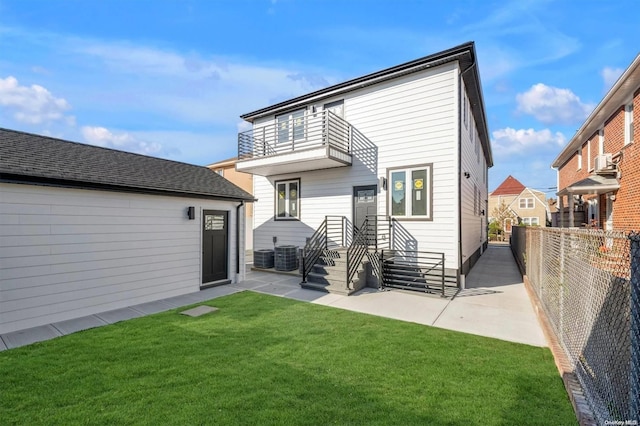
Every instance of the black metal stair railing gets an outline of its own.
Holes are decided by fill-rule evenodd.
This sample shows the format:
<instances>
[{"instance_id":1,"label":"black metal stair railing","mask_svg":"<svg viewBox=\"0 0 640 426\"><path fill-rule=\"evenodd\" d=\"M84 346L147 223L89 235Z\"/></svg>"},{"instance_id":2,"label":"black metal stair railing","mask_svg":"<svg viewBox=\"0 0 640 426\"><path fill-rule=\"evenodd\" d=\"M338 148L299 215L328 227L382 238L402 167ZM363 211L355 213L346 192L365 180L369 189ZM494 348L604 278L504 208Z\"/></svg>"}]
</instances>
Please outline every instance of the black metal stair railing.
<instances>
[{"instance_id":1,"label":"black metal stair railing","mask_svg":"<svg viewBox=\"0 0 640 426\"><path fill-rule=\"evenodd\" d=\"M350 289L351 282L360 265L365 254L368 252L371 239L370 230L370 226L368 218L367 217L359 228L355 228L352 243L348 248L346 256L347 260L347 274L346 285L347 289Z\"/></svg>"},{"instance_id":2,"label":"black metal stair railing","mask_svg":"<svg viewBox=\"0 0 640 426\"><path fill-rule=\"evenodd\" d=\"M319 258L331 247L343 246L344 242L344 223L346 219L342 216L326 216L321 224L307 241L303 250L302 257L302 282L306 284L308 275Z\"/></svg>"}]
</instances>

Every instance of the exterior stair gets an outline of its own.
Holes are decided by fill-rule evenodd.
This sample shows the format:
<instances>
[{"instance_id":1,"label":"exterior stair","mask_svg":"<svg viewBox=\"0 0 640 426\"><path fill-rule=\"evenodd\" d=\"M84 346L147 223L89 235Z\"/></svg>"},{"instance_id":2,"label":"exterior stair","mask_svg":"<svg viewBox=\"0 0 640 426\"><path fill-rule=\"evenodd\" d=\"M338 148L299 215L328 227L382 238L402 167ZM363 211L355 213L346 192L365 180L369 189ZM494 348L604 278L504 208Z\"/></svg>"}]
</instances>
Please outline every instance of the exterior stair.
<instances>
[{"instance_id":1,"label":"exterior stair","mask_svg":"<svg viewBox=\"0 0 640 426\"><path fill-rule=\"evenodd\" d=\"M352 281L347 287L347 261L346 256L347 252L347 248L338 248L340 249L327 250L320 256L307 276L307 282L300 283L303 288L345 295L349 295L361 289L366 286L366 270L365 266L368 261L366 255L360 263Z\"/></svg>"}]
</instances>

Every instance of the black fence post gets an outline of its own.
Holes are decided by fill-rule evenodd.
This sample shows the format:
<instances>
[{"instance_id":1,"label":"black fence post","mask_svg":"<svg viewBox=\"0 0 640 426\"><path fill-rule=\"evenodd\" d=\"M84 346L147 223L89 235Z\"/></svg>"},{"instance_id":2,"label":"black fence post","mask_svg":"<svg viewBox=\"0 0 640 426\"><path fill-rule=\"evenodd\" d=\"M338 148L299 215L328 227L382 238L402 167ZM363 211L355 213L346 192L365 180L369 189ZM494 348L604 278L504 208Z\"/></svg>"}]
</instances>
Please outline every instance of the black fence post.
<instances>
[{"instance_id":1,"label":"black fence post","mask_svg":"<svg viewBox=\"0 0 640 426\"><path fill-rule=\"evenodd\" d=\"M630 386L629 393L629 420L638 422L640 419L640 232L633 232L629 234L630 246L630 315L631 322L630 327L630 357L629 382Z\"/></svg>"}]
</instances>

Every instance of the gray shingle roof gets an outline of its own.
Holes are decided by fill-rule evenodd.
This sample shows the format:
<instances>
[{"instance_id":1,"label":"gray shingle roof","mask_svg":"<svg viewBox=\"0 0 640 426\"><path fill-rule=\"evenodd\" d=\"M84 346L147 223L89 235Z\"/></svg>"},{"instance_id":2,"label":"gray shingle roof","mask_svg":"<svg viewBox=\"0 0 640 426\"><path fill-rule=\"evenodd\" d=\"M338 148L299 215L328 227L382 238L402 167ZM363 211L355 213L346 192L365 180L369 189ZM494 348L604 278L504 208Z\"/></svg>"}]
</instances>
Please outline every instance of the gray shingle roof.
<instances>
[{"instance_id":1,"label":"gray shingle roof","mask_svg":"<svg viewBox=\"0 0 640 426\"><path fill-rule=\"evenodd\" d=\"M0 128L0 180L7 182L25 182L42 183L85 188L97 188L179 196L190 196L236 200L254 201L253 196L209 169L204 167L89 145L33 134Z\"/></svg>"}]
</instances>

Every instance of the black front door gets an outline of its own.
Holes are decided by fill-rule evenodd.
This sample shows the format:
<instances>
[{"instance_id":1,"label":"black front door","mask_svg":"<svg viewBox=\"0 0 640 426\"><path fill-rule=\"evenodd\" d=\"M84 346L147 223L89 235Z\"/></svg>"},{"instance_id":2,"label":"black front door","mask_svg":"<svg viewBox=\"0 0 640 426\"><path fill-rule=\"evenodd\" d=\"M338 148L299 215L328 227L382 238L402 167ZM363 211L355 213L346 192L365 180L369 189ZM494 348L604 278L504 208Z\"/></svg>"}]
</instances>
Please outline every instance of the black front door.
<instances>
[{"instance_id":1,"label":"black front door","mask_svg":"<svg viewBox=\"0 0 640 426\"><path fill-rule=\"evenodd\" d=\"M353 220L354 230L360 228L368 215L377 215L377 185L369 185L367 186L356 186L353 190ZM375 236L375 231L376 221L373 217L369 224L368 230L371 232L371 237Z\"/></svg>"},{"instance_id":2,"label":"black front door","mask_svg":"<svg viewBox=\"0 0 640 426\"><path fill-rule=\"evenodd\" d=\"M228 212L224 211L205 210L203 213L203 246L202 250L203 258L202 263L203 267L202 284L229 278L228 277Z\"/></svg>"}]
</instances>

